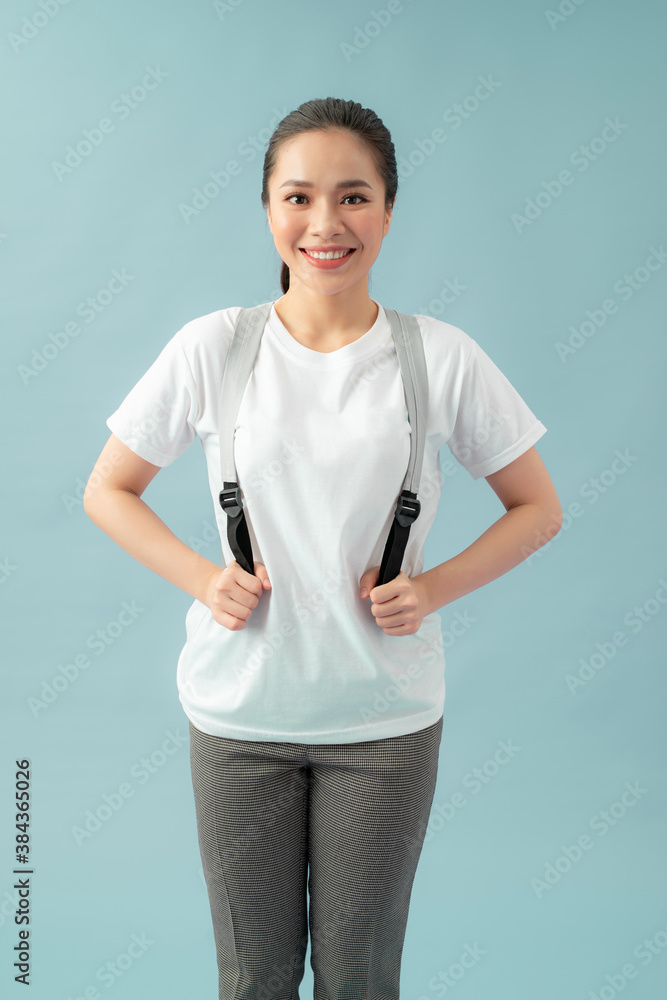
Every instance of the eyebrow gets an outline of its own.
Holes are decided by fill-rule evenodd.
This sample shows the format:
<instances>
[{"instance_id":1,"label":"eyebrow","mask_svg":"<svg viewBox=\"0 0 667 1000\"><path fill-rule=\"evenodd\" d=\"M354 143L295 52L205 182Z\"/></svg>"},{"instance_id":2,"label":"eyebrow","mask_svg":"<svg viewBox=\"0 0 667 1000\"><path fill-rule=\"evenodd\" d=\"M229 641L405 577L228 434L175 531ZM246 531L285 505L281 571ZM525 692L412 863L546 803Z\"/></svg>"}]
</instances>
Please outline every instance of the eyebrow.
<instances>
[{"instance_id":1,"label":"eyebrow","mask_svg":"<svg viewBox=\"0 0 667 1000\"><path fill-rule=\"evenodd\" d=\"M339 182L339 183L334 186L338 189L350 187L364 187L372 189L372 186L366 181L362 179L352 179ZM281 184L280 188L287 186L297 186L309 188L316 187L313 183L302 180L294 179L290 179Z\"/></svg>"}]
</instances>

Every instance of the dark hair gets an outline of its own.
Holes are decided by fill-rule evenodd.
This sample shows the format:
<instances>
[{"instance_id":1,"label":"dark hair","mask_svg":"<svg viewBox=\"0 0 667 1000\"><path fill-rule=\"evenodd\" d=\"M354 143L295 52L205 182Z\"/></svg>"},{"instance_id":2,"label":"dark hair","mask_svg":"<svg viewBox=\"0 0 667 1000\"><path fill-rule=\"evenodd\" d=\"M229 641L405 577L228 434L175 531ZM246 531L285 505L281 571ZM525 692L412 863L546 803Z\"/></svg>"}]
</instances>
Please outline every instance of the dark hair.
<instances>
[{"instance_id":1,"label":"dark hair","mask_svg":"<svg viewBox=\"0 0 667 1000\"><path fill-rule=\"evenodd\" d=\"M302 104L280 121L270 138L264 160L261 200L265 209L269 203L269 182L275 168L281 145L296 135L306 132L345 129L357 136L366 146L385 185L385 205L388 210L393 205L398 185L398 177L394 145L390 133L382 121L372 110L364 108L356 102L329 97L325 99L315 99ZM280 278L282 292L286 293L289 287L289 268L283 261Z\"/></svg>"}]
</instances>

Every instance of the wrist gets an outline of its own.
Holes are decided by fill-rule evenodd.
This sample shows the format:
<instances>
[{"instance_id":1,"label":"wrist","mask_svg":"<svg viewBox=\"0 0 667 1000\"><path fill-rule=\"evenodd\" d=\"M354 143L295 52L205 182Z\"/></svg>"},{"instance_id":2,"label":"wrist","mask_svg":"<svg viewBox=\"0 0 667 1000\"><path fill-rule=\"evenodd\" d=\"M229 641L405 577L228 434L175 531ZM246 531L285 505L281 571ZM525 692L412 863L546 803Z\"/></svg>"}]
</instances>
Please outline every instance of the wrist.
<instances>
[{"instance_id":1,"label":"wrist","mask_svg":"<svg viewBox=\"0 0 667 1000\"><path fill-rule=\"evenodd\" d=\"M426 571L413 578L412 581L416 586L420 594L420 604L424 611L423 618L439 609L440 605L436 604L432 586L433 580L431 571Z\"/></svg>"},{"instance_id":2,"label":"wrist","mask_svg":"<svg viewBox=\"0 0 667 1000\"><path fill-rule=\"evenodd\" d=\"M222 571L222 568L208 560L203 560L204 564L198 577L195 590L192 595L201 603L210 608L212 591L215 582Z\"/></svg>"}]
</instances>

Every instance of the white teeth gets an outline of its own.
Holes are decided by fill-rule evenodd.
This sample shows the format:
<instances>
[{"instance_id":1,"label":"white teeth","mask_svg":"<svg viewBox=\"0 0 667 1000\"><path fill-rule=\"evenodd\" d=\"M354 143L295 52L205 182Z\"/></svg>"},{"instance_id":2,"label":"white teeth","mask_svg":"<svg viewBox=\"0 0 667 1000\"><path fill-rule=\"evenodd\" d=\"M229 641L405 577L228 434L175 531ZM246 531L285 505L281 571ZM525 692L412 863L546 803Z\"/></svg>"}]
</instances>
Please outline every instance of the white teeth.
<instances>
[{"instance_id":1,"label":"white teeth","mask_svg":"<svg viewBox=\"0 0 667 1000\"><path fill-rule=\"evenodd\" d=\"M316 259L323 259L325 260L338 259L347 254L350 251L346 249L336 252L331 251L325 252L313 252L306 250L305 251L308 255Z\"/></svg>"}]
</instances>

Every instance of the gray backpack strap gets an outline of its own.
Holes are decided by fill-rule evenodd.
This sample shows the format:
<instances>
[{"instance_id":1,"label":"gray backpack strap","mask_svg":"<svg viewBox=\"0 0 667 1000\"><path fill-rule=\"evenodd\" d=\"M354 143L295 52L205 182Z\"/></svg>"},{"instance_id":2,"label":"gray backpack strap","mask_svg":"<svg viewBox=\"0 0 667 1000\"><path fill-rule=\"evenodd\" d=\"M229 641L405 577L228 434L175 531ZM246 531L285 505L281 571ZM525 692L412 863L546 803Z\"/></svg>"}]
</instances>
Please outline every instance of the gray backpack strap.
<instances>
[{"instance_id":1,"label":"gray backpack strap","mask_svg":"<svg viewBox=\"0 0 667 1000\"><path fill-rule=\"evenodd\" d=\"M377 586L397 577L400 570L411 525L419 515L421 508L417 495L421 478L428 411L428 376L421 332L418 321L415 316L384 308L389 321L402 376L409 420L411 427L410 452L407 470L384 551Z\"/></svg>"},{"instance_id":2,"label":"gray backpack strap","mask_svg":"<svg viewBox=\"0 0 667 1000\"><path fill-rule=\"evenodd\" d=\"M219 434L221 465L221 489L219 495L220 506L227 515L227 533L229 543L235 558L246 572L254 574L254 566L251 543L243 508L242 494L238 482L234 459L234 432L237 414L253 367L261 339L272 305L272 301L249 308L242 309L237 320L224 367L219 404Z\"/></svg>"}]
</instances>

